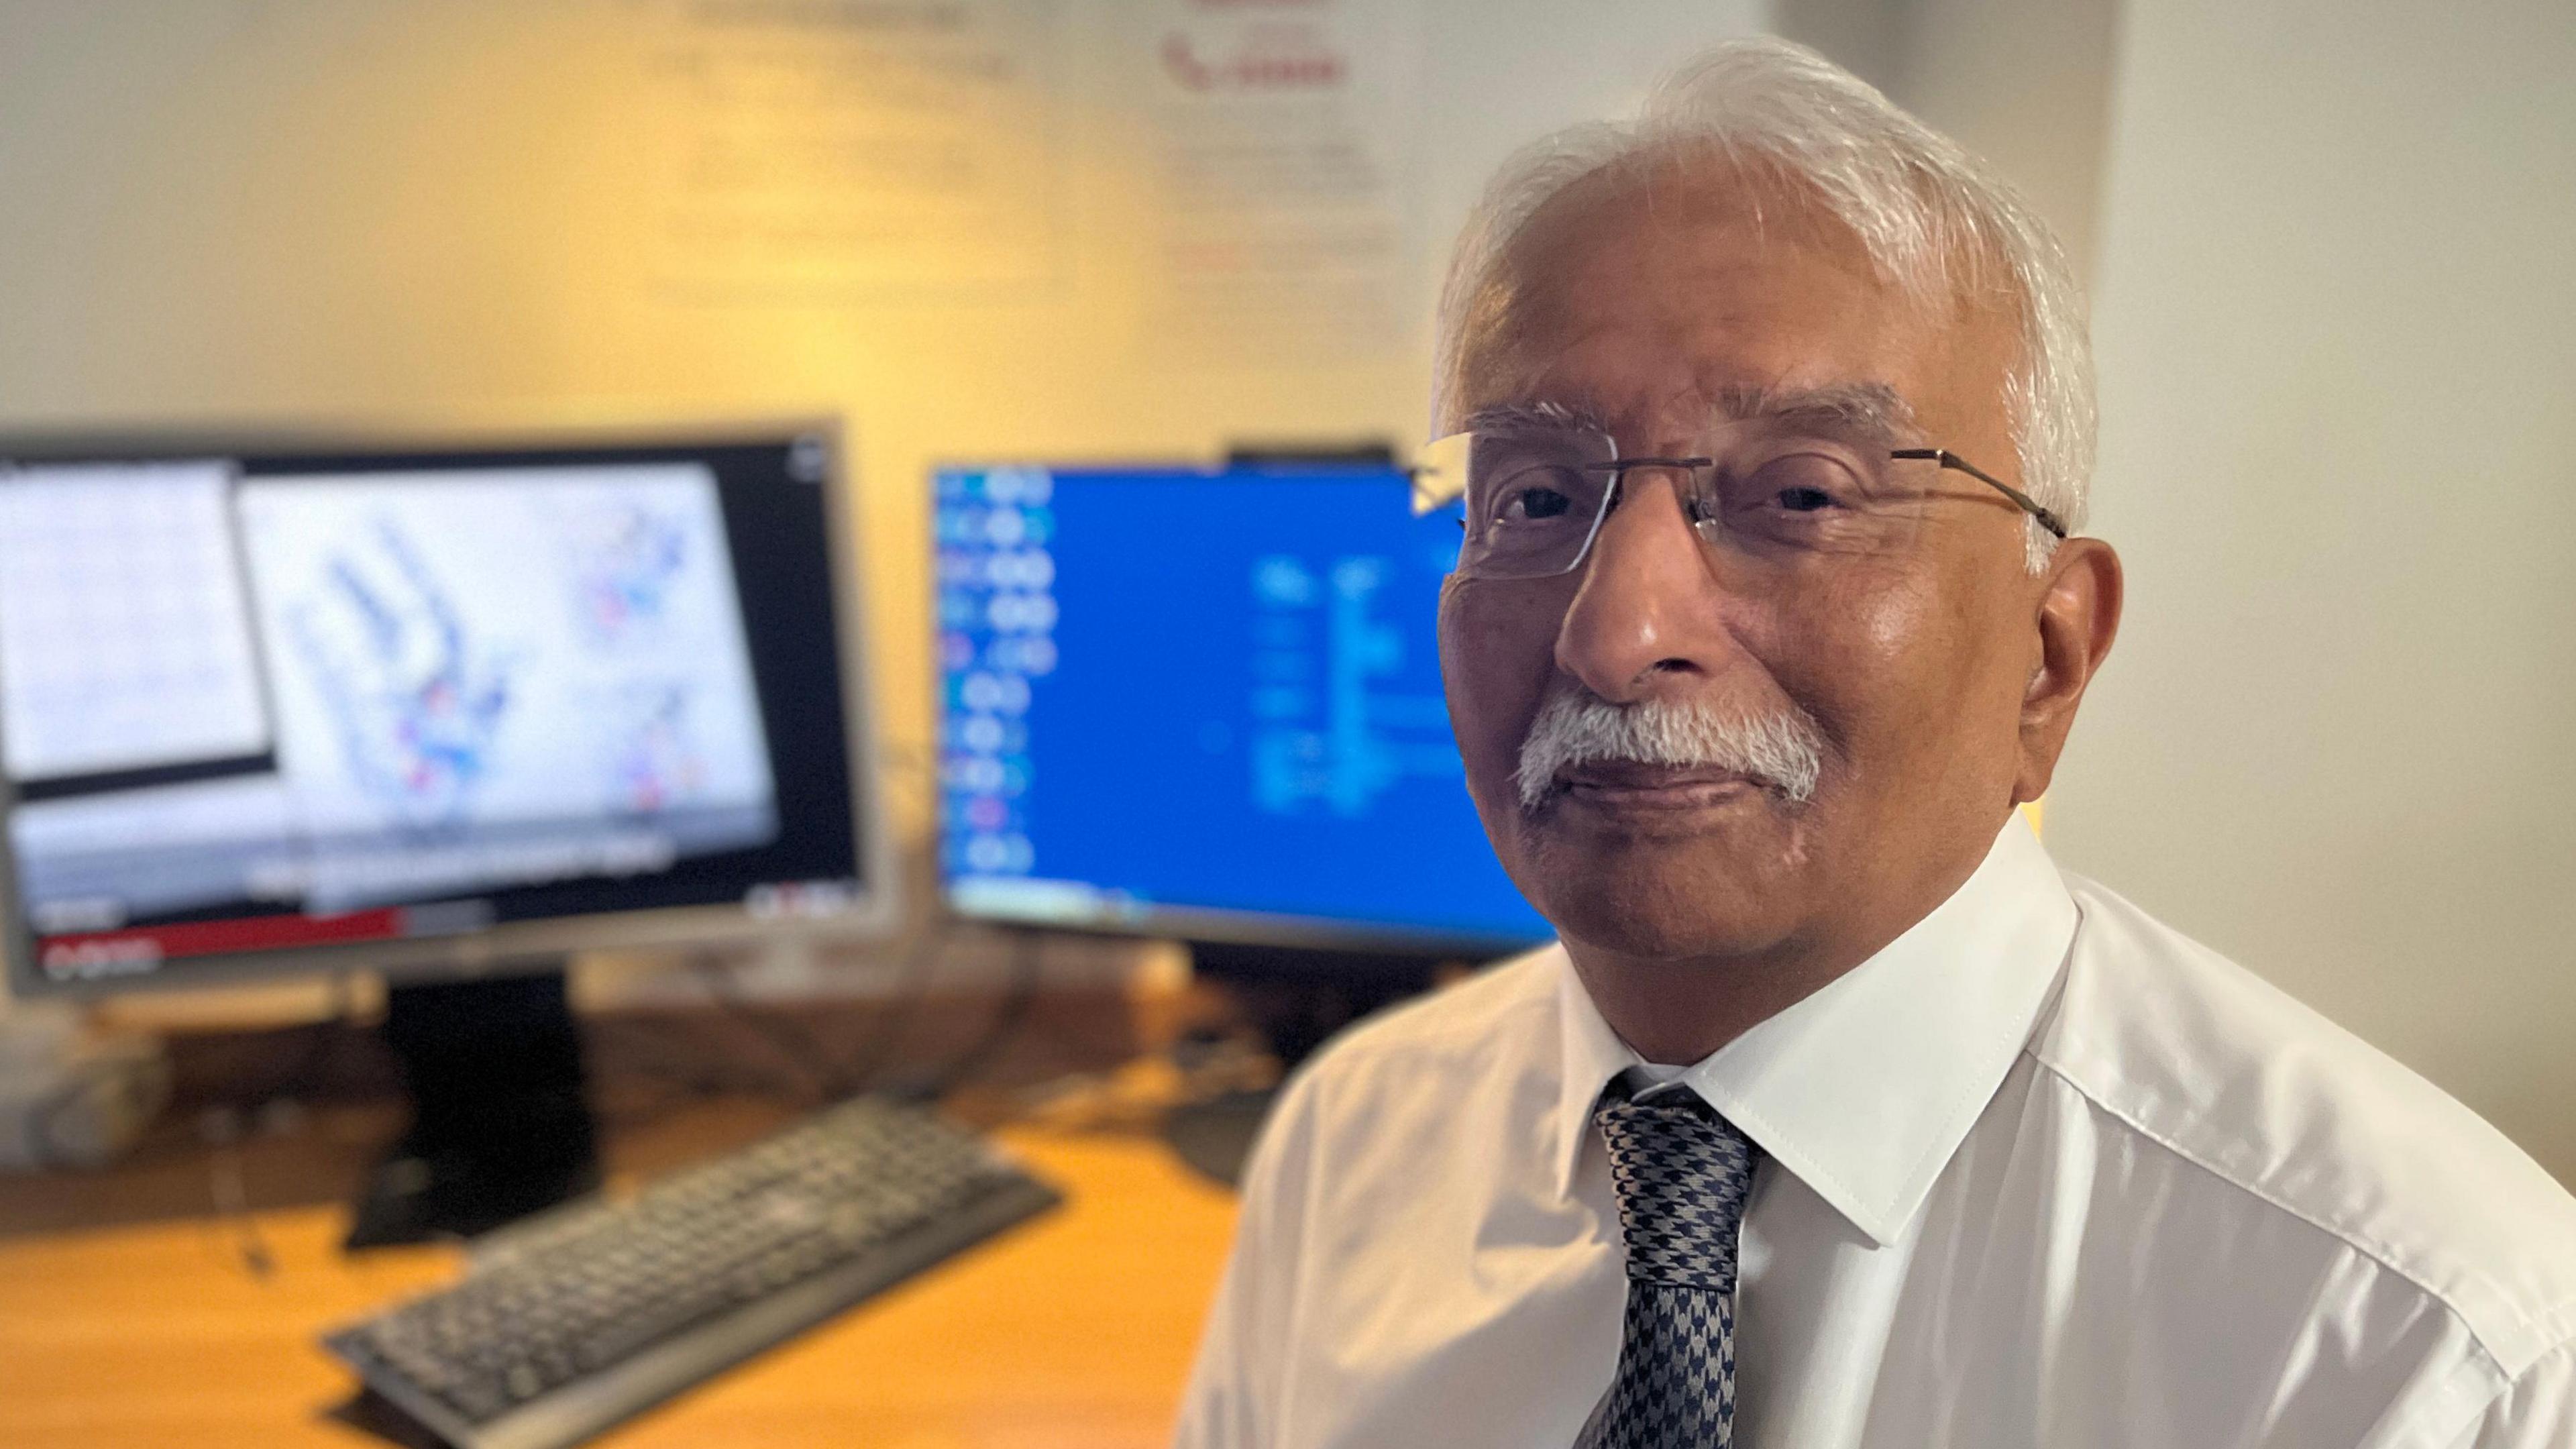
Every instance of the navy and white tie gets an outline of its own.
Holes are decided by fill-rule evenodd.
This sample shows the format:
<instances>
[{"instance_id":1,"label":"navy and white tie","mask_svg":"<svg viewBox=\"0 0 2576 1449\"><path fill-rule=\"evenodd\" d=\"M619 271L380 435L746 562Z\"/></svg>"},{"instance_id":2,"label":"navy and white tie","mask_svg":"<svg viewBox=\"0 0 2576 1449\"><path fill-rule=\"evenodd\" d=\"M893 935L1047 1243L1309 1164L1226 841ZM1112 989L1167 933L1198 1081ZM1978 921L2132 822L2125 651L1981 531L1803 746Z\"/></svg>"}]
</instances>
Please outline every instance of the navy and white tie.
<instances>
[{"instance_id":1,"label":"navy and white tie","mask_svg":"<svg viewBox=\"0 0 2576 1449\"><path fill-rule=\"evenodd\" d=\"M1606 1101L1597 1114L1607 1141L1627 1250L1628 1291L1622 1342L1613 1384L1576 1441L1577 1449L1730 1449L1734 1410L1734 1299L1740 1224L1753 1174L1755 1150L1749 1140L1681 1084L1668 1084L1631 1099Z\"/></svg>"}]
</instances>

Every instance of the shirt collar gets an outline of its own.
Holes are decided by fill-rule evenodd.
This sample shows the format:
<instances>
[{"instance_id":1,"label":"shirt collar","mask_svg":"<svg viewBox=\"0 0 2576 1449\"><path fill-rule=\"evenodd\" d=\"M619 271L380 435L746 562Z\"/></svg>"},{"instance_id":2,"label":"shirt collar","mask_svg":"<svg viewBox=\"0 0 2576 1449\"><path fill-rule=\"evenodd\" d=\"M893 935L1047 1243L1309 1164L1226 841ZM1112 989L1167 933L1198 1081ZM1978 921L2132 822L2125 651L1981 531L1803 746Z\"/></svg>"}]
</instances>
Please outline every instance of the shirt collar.
<instances>
[{"instance_id":1,"label":"shirt collar","mask_svg":"<svg viewBox=\"0 0 2576 1449\"><path fill-rule=\"evenodd\" d=\"M2071 944L2078 910L2051 860L2016 810L1975 872L1949 898L1871 958L1689 1068L1681 1078L1767 1153L1881 1245L1894 1243L2021 1051ZM1568 1196L1596 1103L1610 1079L1642 1059L1603 1020L1567 960L1560 960L1561 1075L1556 1162L1558 1192Z\"/></svg>"}]
</instances>

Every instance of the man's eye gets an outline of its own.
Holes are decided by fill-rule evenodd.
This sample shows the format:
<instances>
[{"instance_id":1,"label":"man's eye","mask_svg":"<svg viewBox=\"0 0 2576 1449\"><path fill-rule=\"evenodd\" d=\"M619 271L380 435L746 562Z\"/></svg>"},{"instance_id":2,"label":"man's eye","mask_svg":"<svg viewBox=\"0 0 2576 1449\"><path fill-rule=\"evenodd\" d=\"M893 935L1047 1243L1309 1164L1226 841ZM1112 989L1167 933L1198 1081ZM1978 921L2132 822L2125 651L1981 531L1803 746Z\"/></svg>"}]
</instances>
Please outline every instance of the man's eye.
<instances>
[{"instance_id":1,"label":"man's eye","mask_svg":"<svg viewBox=\"0 0 2576 1449\"><path fill-rule=\"evenodd\" d=\"M1515 491L1506 500L1502 515L1507 519L1540 520L1562 516L1570 510L1573 501L1566 495L1552 488L1540 487L1527 487Z\"/></svg>"},{"instance_id":2,"label":"man's eye","mask_svg":"<svg viewBox=\"0 0 2576 1449\"><path fill-rule=\"evenodd\" d=\"M1862 492L1859 478L1840 461L1821 453L1797 453L1775 459L1754 470L1744 494L1755 501L1757 506L1789 514L1813 514L1847 506Z\"/></svg>"},{"instance_id":3,"label":"man's eye","mask_svg":"<svg viewBox=\"0 0 2576 1449\"><path fill-rule=\"evenodd\" d=\"M1492 526L1515 527L1563 522L1579 517L1598 496L1591 490L1597 485L1577 468L1542 462L1501 469L1481 509Z\"/></svg>"}]
</instances>

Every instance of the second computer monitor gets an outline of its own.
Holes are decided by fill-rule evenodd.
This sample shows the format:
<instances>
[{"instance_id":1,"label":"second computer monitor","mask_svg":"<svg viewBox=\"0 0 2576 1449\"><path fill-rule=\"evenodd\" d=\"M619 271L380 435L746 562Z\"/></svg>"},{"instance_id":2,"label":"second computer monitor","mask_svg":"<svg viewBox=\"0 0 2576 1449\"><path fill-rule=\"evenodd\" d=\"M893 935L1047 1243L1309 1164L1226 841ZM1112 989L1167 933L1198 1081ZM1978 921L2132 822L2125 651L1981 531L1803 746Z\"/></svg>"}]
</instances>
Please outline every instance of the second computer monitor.
<instances>
[{"instance_id":1,"label":"second computer monitor","mask_svg":"<svg viewBox=\"0 0 2576 1449\"><path fill-rule=\"evenodd\" d=\"M945 802L942 867L952 905L969 916L1225 940L1494 954L1553 934L1500 869L1468 796L1443 697L1434 632L1439 587L1457 553L1456 523L1412 514L1407 475L1386 466L1299 466L1220 469L991 467L942 469L935 477Z\"/></svg>"}]
</instances>

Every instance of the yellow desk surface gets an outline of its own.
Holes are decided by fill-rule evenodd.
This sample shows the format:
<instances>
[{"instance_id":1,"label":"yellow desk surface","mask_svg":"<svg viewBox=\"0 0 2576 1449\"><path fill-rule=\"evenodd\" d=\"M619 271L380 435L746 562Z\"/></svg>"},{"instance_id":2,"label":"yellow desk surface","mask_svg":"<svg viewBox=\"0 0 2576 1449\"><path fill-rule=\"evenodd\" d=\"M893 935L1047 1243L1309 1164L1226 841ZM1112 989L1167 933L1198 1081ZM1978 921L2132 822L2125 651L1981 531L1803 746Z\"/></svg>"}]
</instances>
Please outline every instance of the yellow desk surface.
<instances>
[{"instance_id":1,"label":"yellow desk surface","mask_svg":"<svg viewBox=\"0 0 2576 1449\"><path fill-rule=\"evenodd\" d=\"M1126 1449L1163 1443L1233 1224L1233 1197L1188 1172L1153 1138L1004 1129L996 1137L1067 1194L1068 1203L593 1441L616 1449L831 1446L961 1449ZM255 1222L275 1265L264 1279L246 1267L235 1229L206 1212L113 1224L114 1205L144 1198L205 1200L206 1162L185 1155L71 1181L0 1183L0 1444L12 1449L233 1449L382 1445L385 1441L333 1418L355 1381L315 1345L318 1332L451 1276L458 1256L446 1247L341 1255L342 1208L323 1202L258 1212ZM749 1138L783 1113L736 1101L696 1106L608 1141L611 1175L651 1172Z\"/></svg>"}]
</instances>

